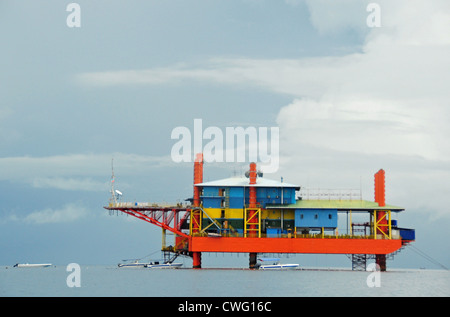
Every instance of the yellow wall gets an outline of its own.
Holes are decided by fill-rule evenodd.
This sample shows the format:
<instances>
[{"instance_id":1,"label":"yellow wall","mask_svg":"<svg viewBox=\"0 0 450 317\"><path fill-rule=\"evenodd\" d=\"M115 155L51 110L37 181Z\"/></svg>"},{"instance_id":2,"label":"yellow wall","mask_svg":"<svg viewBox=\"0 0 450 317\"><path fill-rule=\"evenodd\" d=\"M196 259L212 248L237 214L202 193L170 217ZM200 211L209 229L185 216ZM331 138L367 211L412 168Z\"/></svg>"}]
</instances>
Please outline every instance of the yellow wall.
<instances>
[{"instance_id":1,"label":"yellow wall","mask_svg":"<svg viewBox=\"0 0 450 317\"><path fill-rule=\"evenodd\" d=\"M243 218L243 209L234 209L228 208L230 209L216 208L204 208L203 210L212 218L221 218L221 211L224 210L225 212L225 218L231 219L242 218ZM203 218L209 218L205 215L203 215Z\"/></svg>"},{"instance_id":2,"label":"yellow wall","mask_svg":"<svg viewBox=\"0 0 450 317\"><path fill-rule=\"evenodd\" d=\"M216 208L204 208L204 211L212 218L221 218L221 211L224 210L225 212L225 218L232 219L243 219L243 209L239 208L238 209ZM262 210L262 219L281 219L281 210ZM284 210L283 220L295 220L295 214L294 210ZM209 218L205 215L203 215L203 218Z\"/></svg>"}]
</instances>

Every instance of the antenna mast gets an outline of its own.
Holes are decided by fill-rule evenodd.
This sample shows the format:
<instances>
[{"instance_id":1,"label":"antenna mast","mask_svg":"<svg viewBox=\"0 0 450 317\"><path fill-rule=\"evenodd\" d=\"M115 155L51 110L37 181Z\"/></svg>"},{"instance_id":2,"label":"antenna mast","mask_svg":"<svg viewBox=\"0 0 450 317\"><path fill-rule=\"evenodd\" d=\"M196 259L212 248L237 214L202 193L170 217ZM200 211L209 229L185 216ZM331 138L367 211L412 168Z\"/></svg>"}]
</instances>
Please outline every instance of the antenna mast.
<instances>
[{"instance_id":1,"label":"antenna mast","mask_svg":"<svg viewBox=\"0 0 450 317\"><path fill-rule=\"evenodd\" d=\"M113 164L113 159L112 157L111 166L112 170L111 183L111 194L110 203L114 204L115 206L117 203L117 198L115 194L114 186L115 178Z\"/></svg>"}]
</instances>

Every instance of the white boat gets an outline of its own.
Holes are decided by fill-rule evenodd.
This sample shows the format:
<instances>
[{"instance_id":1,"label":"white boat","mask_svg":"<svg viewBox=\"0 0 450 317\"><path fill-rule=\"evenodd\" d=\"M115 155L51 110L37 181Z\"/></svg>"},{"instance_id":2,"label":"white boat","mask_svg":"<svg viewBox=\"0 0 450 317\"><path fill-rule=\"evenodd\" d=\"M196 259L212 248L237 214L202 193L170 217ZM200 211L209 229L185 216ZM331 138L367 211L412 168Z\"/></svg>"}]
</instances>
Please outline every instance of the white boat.
<instances>
[{"instance_id":1,"label":"white boat","mask_svg":"<svg viewBox=\"0 0 450 317\"><path fill-rule=\"evenodd\" d=\"M160 263L156 261L157 262L151 262L144 267L149 268L166 269L171 269L178 268L182 266L182 263L168 263L170 262L164 263Z\"/></svg>"},{"instance_id":2,"label":"white boat","mask_svg":"<svg viewBox=\"0 0 450 317\"><path fill-rule=\"evenodd\" d=\"M165 262L167 263L157 261L145 263L136 261L132 263L122 263L118 264L118 267L131 268L178 268L182 266L182 263L173 263Z\"/></svg>"},{"instance_id":3,"label":"white boat","mask_svg":"<svg viewBox=\"0 0 450 317\"><path fill-rule=\"evenodd\" d=\"M148 263L144 263L136 261L132 263L120 263L119 262L118 267L133 268L141 268L145 267Z\"/></svg>"},{"instance_id":4,"label":"white boat","mask_svg":"<svg viewBox=\"0 0 450 317\"><path fill-rule=\"evenodd\" d=\"M28 264L30 263L20 264L18 263L13 266L14 267L23 268L40 267L49 267L53 265L49 263L43 264Z\"/></svg>"},{"instance_id":5,"label":"white boat","mask_svg":"<svg viewBox=\"0 0 450 317\"><path fill-rule=\"evenodd\" d=\"M261 270L293 270L298 268L300 264L281 264L279 258L262 258L257 260L261 261L261 263L257 267ZM272 262L272 264L263 264L263 262Z\"/></svg>"}]
</instances>

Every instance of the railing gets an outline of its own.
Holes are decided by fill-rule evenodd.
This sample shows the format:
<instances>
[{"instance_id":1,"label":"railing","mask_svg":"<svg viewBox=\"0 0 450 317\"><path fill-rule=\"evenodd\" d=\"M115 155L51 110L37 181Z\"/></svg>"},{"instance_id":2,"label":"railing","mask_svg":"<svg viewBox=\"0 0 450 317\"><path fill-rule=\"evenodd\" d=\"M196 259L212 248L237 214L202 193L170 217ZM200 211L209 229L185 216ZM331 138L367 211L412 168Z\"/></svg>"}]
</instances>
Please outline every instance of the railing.
<instances>
[{"instance_id":1,"label":"railing","mask_svg":"<svg viewBox=\"0 0 450 317\"><path fill-rule=\"evenodd\" d=\"M299 196L306 200L362 200L362 194L360 189L334 189L312 188L301 188L299 192Z\"/></svg>"},{"instance_id":2,"label":"railing","mask_svg":"<svg viewBox=\"0 0 450 317\"><path fill-rule=\"evenodd\" d=\"M115 203L111 202L108 205L109 208L131 208L135 207L140 208L171 208L175 207L177 208L181 208L186 207L186 208L190 207L181 203L172 204L164 203L159 203L139 202L119 202Z\"/></svg>"},{"instance_id":3,"label":"railing","mask_svg":"<svg viewBox=\"0 0 450 317\"><path fill-rule=\"evenodd\" d=\"M286 233L275 235L268 235L262 232L260 236L262 238L288 238L313 239L366 239L389 240L382 235L378 235L375 239L374 235L357 235L341 234L337 235L331 234L324 234L320 233L314 234L304 234ZM221 232L213 233L204 232L191 235L197 237L245 237L245 233L235 232ZM400 240L403 239L399 236L393 236L392 239L395 240Z\"/></svg>"}]
</instances>

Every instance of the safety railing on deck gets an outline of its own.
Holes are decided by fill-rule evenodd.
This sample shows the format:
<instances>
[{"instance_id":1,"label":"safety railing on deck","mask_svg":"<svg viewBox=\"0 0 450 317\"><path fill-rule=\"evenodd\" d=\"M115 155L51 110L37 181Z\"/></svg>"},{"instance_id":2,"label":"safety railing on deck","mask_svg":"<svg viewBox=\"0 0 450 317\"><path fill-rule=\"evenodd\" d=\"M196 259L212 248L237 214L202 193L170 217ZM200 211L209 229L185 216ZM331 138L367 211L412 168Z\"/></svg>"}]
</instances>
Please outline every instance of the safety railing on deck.
<instances>
[{"instance_id":1,"label":"safety railing on deck","mask_svg":"<svg viewBox=\"0 0 450 317\"><path fill-rule=\"evenodd\" d=\"M292 238L315 239L378 239L389 239L382 235L378 235L375 238L374 235L360 235L338 234L339 235L331 234L324 234L320 233L314 234L284 234L272 234L268 235L262 232L260 238ZM203 232L199 233L193 234L193 236L210 237L245 237L245 233L235 232ZM393 236L392 239L401 239L401 236Z\"/></svg>"}]
</instances>

